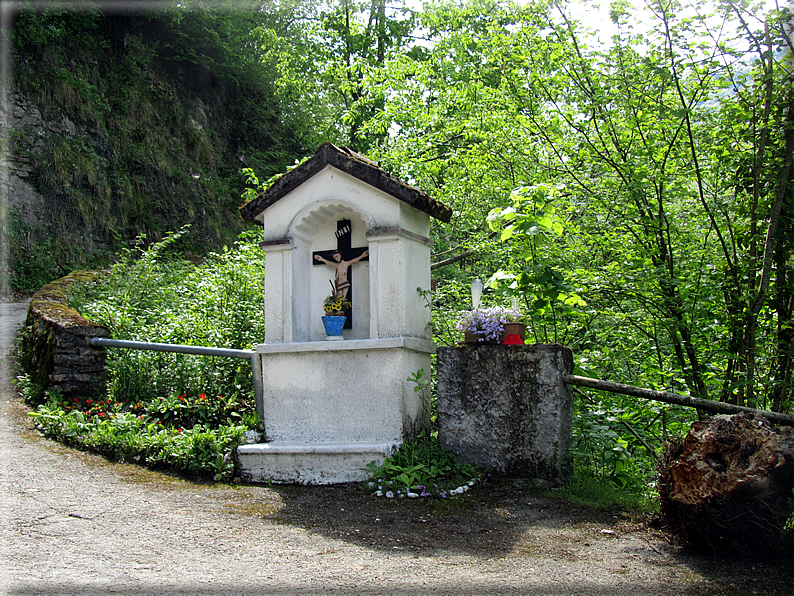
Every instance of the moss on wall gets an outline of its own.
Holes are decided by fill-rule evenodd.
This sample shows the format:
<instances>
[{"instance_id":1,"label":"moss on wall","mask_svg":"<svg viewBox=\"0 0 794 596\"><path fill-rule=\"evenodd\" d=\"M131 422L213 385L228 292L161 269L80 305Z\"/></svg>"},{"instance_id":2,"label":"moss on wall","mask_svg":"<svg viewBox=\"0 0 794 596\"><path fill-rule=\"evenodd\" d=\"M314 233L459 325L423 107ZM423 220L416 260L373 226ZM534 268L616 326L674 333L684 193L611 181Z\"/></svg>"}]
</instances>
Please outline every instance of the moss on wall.
<instances>
[{"instance_id":1,"label":"moss on wall","mask_svg":"<svg viewBox=\"0 0 794 596\"><path fill-rule=\"evenodd\" d=\"M265 15L263 11L218 13L175 8L142 14L103 13L99 6L85 1L82 11L28 9L17 14L12 27L13 75L10 98L13 133L9 136L10 151L9 235L12 287L26 293L75 268L100 268L121 248L142 233L150 242L191 223L191 252L199 256L232 242L246 225L237 212L245 183L240 169L250 167L266 178L282 170L308 151L293 116L284 113L273 91L272 74L251 45L251 31Z\"/></svg>"},{"instance_id":2,"label":"moss on wall","mask_svg":"<svg viewBox=\"0 0 794 596\"><path fill-rule=\"evenodd\" d=\"M31 299L24 329L21 356L22 368L30 377L35 389L35 398L41 398L45 391L56 391L65 396L92 396L106 393L105 348L89 347L85 340L89 337L109 337L110 333L106 328L87 319L66 304L69 293L75 285L96 280L100 274L96 272L76 271L41 288Z\"/></svg>"}]
</instances>

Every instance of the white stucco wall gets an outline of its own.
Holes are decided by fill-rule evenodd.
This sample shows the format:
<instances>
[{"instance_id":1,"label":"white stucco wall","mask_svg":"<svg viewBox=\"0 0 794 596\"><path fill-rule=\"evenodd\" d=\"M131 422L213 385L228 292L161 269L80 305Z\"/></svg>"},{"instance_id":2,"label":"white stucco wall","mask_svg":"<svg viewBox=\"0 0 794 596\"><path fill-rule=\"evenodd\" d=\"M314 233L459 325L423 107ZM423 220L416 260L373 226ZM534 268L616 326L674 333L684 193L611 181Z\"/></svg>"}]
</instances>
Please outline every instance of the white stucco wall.
<instances>
[{"instance_id":1,"label":"white stucco wall","mask_svg":"<svg viewBox=\"0 0 794 596\"><path fill-rule=\"evenodd\" d=\"M422 397L406 379L419 369L430 370L430 355L434 349L433 342L396 338L389 340L356 340L344 342L321 342L276 346L259 346L257 350L262 356L266 436L272 442L331 443L399 443L405 435L416 433L422 428Z\"/></svg>"}]
</instances>

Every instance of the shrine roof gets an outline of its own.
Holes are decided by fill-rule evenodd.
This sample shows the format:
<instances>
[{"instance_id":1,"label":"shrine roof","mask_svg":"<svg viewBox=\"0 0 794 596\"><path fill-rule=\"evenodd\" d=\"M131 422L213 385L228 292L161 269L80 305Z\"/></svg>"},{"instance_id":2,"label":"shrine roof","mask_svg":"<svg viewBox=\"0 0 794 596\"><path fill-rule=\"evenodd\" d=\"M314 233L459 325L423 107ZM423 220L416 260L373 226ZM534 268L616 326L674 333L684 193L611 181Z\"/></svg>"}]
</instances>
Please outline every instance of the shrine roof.
<instances>
[{"instance_id":1,"label":"shrine roof","mask_svg":"<svg viewBox=\"0 0 794 596\"><path fill-rule=\"evenodd\" d=\"M416 188L383 170L378 164L356 152L344 147L339 147L327 142L320 146L313 156L302 164L289 171L276 180L269 188L250 201L240 207L241 217L247 221L254 221L258 215L326 167L330 165L382 191L443 222L450 222L452 209Z\"/></svg>"}]
</instances>

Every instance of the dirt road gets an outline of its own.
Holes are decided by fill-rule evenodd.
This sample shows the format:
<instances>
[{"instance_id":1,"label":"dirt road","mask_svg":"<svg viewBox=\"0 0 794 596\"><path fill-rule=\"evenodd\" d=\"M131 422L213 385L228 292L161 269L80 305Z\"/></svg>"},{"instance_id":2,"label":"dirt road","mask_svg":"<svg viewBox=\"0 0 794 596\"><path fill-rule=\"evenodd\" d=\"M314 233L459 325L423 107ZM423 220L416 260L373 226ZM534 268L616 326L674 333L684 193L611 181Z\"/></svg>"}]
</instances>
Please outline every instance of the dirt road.
<instances>
[{"instance_id":1,"label":"dirt road","mask_svg":"<svg viewBox=\"0 0 794 596\"><path fill-rule=\"evenodd\" d=\"M221 595L410 594L675 595L792 594L791 561L748 562L690 557L625 517L593 513L531 492L519 481L491 482L454 502L375 500L356 486L318 487L274 487L198 484L69 449L37 435L24 407L9 385L3 384L0 405L0 594L217 594Z\"/></svg>"},{"instance_id":2,"label":"dirt road","mask_svg":"<svg viewBox=\"0 0 794 596\"><path fill-rule=\"evenodd\" d=\"M0 302L0 356L7 355L12 348L16 332L24 323L27 313L29 301L4 302Z\"/></svg>"}]
</instances>

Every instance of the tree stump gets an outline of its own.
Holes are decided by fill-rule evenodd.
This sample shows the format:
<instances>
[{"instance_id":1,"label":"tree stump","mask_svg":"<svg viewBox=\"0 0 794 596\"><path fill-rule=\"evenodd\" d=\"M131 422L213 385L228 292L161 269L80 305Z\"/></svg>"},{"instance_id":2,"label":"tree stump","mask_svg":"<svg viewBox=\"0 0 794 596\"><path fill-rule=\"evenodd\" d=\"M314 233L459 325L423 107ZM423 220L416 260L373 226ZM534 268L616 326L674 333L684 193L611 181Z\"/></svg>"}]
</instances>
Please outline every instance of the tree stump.
<instances>
[{"instance_id":1,"label":"tree stump","mask_svg":"<svg viewBox=\"0 0 794 596\"><path fill-rule=\"evenodd\" d=\"M660 514L665 527L684 543L699 551L714 554L734 554L761 556L778 549L784 534L784 526L791 513L789 500L794 483L794 429L789 427L775 428L759 415L739 414L731 416L717 416L693 424L684 441L669 445L659 464Z\"/></svg>"}]
</instances>

